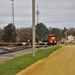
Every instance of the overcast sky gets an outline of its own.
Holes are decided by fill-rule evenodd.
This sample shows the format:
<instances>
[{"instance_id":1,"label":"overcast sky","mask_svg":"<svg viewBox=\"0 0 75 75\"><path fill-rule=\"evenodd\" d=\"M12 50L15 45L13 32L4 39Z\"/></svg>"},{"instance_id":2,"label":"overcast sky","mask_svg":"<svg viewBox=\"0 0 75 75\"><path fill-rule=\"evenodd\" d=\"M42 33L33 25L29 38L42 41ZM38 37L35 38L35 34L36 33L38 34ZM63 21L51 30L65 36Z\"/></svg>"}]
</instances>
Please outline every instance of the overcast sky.
<instances>
[{"instance_id":1,"label":"overcast sky","mask_svg":"<svg viewBox=\"0 0 75 75\"><path fill-rule=\"evenodd\" d=\"M36 4L36 7L35 7L37 11L37 3L38 5L38 9L40 13L39 16L39 24L40 22L44 23L47 27L56 27L61 28L68 27L66 28L73 27L75 28L75 0L35 0ZM14 0L14 9L15 21L15 25L17 28L24 27L31 27L32 23L32 0ZM0 0L0 27L2 28L12 22L12 6L11 2L12 4L11 0ZM36 24L37 22L37 16L36 18Z\"/></svg>"}]
</instances>

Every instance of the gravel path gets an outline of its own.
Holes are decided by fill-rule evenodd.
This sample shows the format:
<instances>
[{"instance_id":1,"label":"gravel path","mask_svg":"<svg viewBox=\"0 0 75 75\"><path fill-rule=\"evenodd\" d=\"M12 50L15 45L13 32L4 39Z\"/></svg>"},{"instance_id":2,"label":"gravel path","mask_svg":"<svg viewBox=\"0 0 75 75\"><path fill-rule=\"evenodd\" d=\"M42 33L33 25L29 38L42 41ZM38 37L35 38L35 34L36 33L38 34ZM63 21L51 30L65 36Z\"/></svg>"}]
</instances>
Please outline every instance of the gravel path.
<instances>
[{"instance_id":1,"label":"gravel path","mask_svg":"<svg viewBox=\"0 0 75 75\"><path fill-rule=\"evenodd\" d=\"M75 45L66 45L68 46L64 46L60 49L51 54L49 57L42 60L40 60L37 62L28 67L27 69L23 70L16 75L75 75Z\"/></svg>"},{"instance_id":2,"label":"gravel path","mask_svg":"<svg viewBox=\"0 0 75 75\"><path fill-rule=\"evenodd\" d=\"M23 50L10 53L8 53L0 55L0 63L2 63L9 60L14 58L18 56L20 56L24 54L31 53L32 51L31 47L30 49L27 49Z\"/></svg>"},{"instance_id":3,"label":"gravel path","mask_svg":"<svg viewBox=\"0 0 75 75\"><path fill-rule=\"evenodd\" d=\"M20 51L12 52L12 53L0 54L0 63L2 63L12 59L18 56L20 56L28 53L32 53L32 48L28 49L25 49ZM10 49L10 47L6 47L4 48ZM54 46L50 46L49 48L50 48ZM44 48L46 47L42 47L40 48ZM4 51L2 50L0 49L0 51ZM12 49L12 48L11 47L11 49Z\"/></svg>"}]
</instances>

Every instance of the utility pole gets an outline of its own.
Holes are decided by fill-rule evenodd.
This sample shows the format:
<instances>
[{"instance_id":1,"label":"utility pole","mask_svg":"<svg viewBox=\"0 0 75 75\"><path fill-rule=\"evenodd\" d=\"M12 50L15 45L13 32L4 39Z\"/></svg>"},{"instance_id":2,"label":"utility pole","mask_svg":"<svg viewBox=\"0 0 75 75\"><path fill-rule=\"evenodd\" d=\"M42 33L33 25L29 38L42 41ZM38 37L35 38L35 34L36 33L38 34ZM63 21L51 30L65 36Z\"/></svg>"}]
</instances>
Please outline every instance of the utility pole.
<instances>
[{"instance_id":1,"label":"utility pole","mask_svg":"<svg viewBox=\"0 0 75 75\"><path fill-rule=\"evenodd\" d=\"M64 32L65 36L65 44L67 44L67 31Z\"/></svg>"},{"instance_id":2,"label":"utility pole","mask_svg":"<svg viewBox=\"0 0 75 75\"><path fill-rule=\"evenodd\" d=\"M64 32L66 39L67 37L67 31Z\"/></svg>"},{"instance_id":3,"label":"utility pole","mask_svg":"<svg viewBox=\"0 0 75 75\"><path fill-rule=\"evenodd\" d=\"M39 22L39 15L40 13L38 9L38 3L37 5L37 12L36 10L37 18L37 25Z\"/></svg>"},{"instance_id":4,"label":"utility pole","mask_svg":"<svg viewBox=\"0 0 75 75\"><path fill-rule=\"evenodd\" d=\"M35 0L32 0L32 33L33 37L32 35L32 40L33 52L33 56L35 56Z\"/></svg>"},{"instance_id":5,"label":"utility pole","mask_svg":"<svg viewBox=\"0 0 75 75\"><path fill-rule=\"evenodd\" d=\"M11 0L12 2L12 22L14 26L14 5L13 1L15 0Z\"/></svg>"}]
</instances>

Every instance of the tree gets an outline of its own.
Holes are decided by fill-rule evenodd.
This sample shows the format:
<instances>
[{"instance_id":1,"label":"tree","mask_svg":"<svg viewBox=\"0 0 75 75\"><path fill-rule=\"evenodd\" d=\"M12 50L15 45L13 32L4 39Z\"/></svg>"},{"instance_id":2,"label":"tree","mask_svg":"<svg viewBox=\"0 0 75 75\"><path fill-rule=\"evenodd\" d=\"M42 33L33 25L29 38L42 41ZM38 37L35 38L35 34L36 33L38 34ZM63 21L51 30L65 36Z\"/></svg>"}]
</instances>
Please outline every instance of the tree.
<instances>
[{"instance_id":1,"label":"tree","mask_svg":"<svg viewBox=\"0 0 75 75\"><path fill-rule=\"evenodd\" d=\"M64 29L62 31L62 37L65 37L65 35L67 32L67 30L65 26Z\"/></svg>"},{"instance_id":2,"label":"tree","mask_svg":"<svg viewBox=\"0 0 75 75\"><path fill-rule=\"evenodd\" d=\"M3 29L0 28L0 41L2 41L2 39Z\"/></svg>"},{"instance_id":3,"label":"tree","mask_svg":"<svg viewBox=\"0 0 75 75\"><path fill-rule=\"evenodd\" d=\"M32 33L31 28L19 28L21 29L17 29L17 35L21 42L27 42L27 41L32 39L31 34Z\"/></svg>"},{"instance_id":4,"label":"tree","mask_svg":"<svg viewBox=\"0 0 75 75\"><path fill-rule=\"evenodd\" d=\"M47 27L42 23L38 23L36 26L36 38L39 40L46 39L46 41L49 34L49 31Z\"/></svg>"},{"instance_id":5,"label":"tree","mask_svg":"<svg viewBox=\"0 0 75 75\"><path fill-rule=\"evenodd\" d=\"M62 39L61 38L61 35L62 31L58 28L53 28L50 30L49 31L50 34L55 34L56 35L58 40Z\"/></svg>"},{"instance_id":6,"label":"tree","mask_svg":"<svg viewBox=\"0 0 75 75\"><path fill-rule=\"evenodd\" d=\"M5 26L3 31L4 31L3 35L2 36L2 40L5 42L15 42L16 40L16 30L15 26L11 23L9 24L6 26Z\"/></svg>"},{"instance_id":7,"label":"tree","mask_svg":"<svg viewBox=\"0 0 75 75\"><path fill-rule=\"evenodd\" d=\"M75 28L72 28L68 29L68 35L72 35L75 36Z\"/></svg>"}]
</instances>

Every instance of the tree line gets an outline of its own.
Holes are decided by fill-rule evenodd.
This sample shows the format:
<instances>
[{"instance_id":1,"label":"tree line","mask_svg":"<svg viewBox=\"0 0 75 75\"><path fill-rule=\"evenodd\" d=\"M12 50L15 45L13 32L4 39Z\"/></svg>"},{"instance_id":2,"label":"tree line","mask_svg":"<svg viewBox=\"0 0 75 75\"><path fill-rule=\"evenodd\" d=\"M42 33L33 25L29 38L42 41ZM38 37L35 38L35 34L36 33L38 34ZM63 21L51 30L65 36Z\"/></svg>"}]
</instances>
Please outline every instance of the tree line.
<instances>
[{"instance_id":1,"label":"tree line","mask_svg":"<svg viewBox=\"0 0 75 75\"><path fill-rule=\"evenodd\" d=\"M16 41L25 42L32 41L32 28L15 28L15 26L11 23L7 25L2 29L0 27L0 42L18 42ZM45 41L47 41L49 33L50 34L55 34L57 37L58 41L62 40L61 39L61 38L65 38L65 32L67 32L67 35L71 35L75 36L75 28L71 28L67 29L65 26L64 29L54 28L51 27L47 28L45 24L41 23L37 23L39 24L35 25L36 33L36 42L44 40Z\"/></svg>"}]
</instances>

